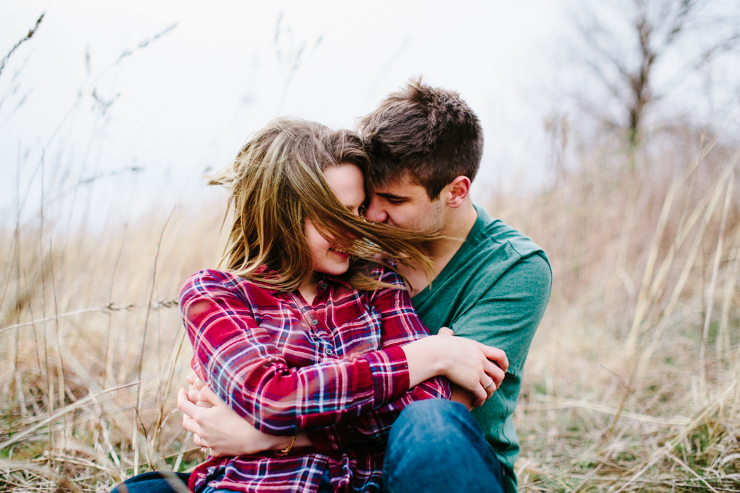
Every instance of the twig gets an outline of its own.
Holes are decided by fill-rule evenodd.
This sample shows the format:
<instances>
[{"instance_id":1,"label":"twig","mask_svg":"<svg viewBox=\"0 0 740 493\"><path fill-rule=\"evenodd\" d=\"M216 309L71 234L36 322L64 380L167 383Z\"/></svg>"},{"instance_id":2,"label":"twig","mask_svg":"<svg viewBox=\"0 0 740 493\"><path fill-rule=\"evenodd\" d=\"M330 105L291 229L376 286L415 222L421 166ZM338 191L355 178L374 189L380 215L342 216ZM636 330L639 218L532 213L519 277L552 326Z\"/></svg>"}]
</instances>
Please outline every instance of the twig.
<instances>
[{"instance_id":1,"label":"twig","mask_svg":"<svg viewBox=\"0 0 740 493\"><path fill-rule=\"evenodd\" d=\"M177 455L173 468L173 472L178 472L181 463L188 443L192 435L191 431L188 431L185 436L181 444L180 450Z\"/></svg>"},{"instance_id":2,"label":"twig","mask_svg":"<svg viewBox=\"0 0 740 493\"><path fill-rule=\"evenodd\" d=\"M703 159L716 144L723 135L729 130L729 125L725 131L719 134L705 147L701 151L697 157L684 171L679 178L674 181L668 191L666 196L651 247L646 268L644 273L634 320L626 344L627 349L633 347L638 337L639 329L648 306L647 299L648 288L657 257L660 243L674 199L674 197L677 191L699 165Z\"/></svg>"},{"instance_id":3,"label":"twig","mask_svg":"<svg viewBox=\"0 0 740 493\"><path fill-rule=\"evenodd\" d=\"M0 62L0 74L1 74L7 62L10 57L21 45L32 37L35 33L44 17L45 13L42 13L36 22L33 28L30 29L26 36L19 40L3 58Z\"/></svg>"},{"instance_id":4,"label":"twig","mask_svg":"<svg viewBox=\"0 0 740 493\"><path fill-rule=\"evenodd\" d=\"M5 449L11 445L18 442L47 424L68 413L80 407L97 398L98 396L119 390L139 384L141 382L134 382L107 389L98 393L89 395L86 397L72 404L61 409L49 417L36 424L36 425L22 432L17 434L7 441L0 444L0 450Z\"/></svg>"},{"instance_id":5,"label":"twig","mask_svg":"<svg viewBox=\"0 0 740 493\"><path fill-rule=\"evenodd\" d=\"M159 394L162 396L159 415L153 433L152 445L155 446L163 423L165 404L169 393L176 369L176 365L180 355L188 332L183 328L181 331L180 339L177 351L171 362L170 369L164 391Z\"/></svg>"},{"instance_id":6,"label":"twig","mask_svg":"<svg viewBox=\"0 0 740 493\"><path fill-rule=\"evenodd\" d=\"M136 48L125 50L116 60L103 70L83 89L79 92L77 98L62 119L47 141L46 147L49 147L51 143L58 133L63 127L65 122L71 115L75 109L80 103L85 95L92 90L100 79L109 71L119 64L122 60L131 55L136 51L147 47L152 42L158 39L176 28L178 24L174 23L155 35L139 43Z\"/></svg>"},{"instance_id":7,"label":"twig","mask_svg":"<svg viewBox=\"0 0 740 493\"><path fill-rule=\"evenodd\" d=\"M3 459L0 459L0 466L12 470L16 470L27 471L48 479L56 483L60 490L67 490L76 493L82 493L80 489L68 478L58 474L51 469L26 462L22 462Z\"/></svg>"},{"instance_id":8,"label":"twig","mask_svg":"<svg viewBox=\"0 0 740 493\"><path fill-rule=\"evenodd\" d=\"M670 453L666 453L666 456L676 462L688 471L698 479L709 488L712 492L718 493L718 491L714 488L703 478L698 474L684 462L682 460Z\"/></svg>"},{"instance_id":9,"label":"twig","mask_svg":"<svg viewBox=\"0 0 740 493\"><path fill-rule=\"evenodd\" d=\"M167 227L176 209L176 206L170 214L160 234L154 259L152 278L152 285L149 298L143 331L141 349L139 357L138 370L137 374L139 380L141 380L143 364L143 359L147 332L153 297L156 286L156 278L158 258L160 253L163 237Z\"/></svg>"},{"instance_id":10,"label":"twig","mask_svg":"<svg viewBox=\"0 0 740 493\"><path fill-rule=\"evenodd\" d=\"M717 280L728 213L730 208L730 200L732 196L734 174L730 173L729 180L727 186L725 199L718 237L714 262L710 284L704 325L702 335L702 342L700 352L701 376L700 383L705 393L705 397L708 401L708 389L707 385L708 379L708 372L706 354L706 349L710 325L714 302L714 296Z\"/></svg>"},{"instance_id":11,"label":"twig","mask_svg":"<svg viewBox=\"0 0 740 493\"><path fill-rule=\"evenodd\" d=\"M736 227L733 244L735 254L732 266L729 274L726 279L723 297L722 313L720 325L717 337L717 359L725 356L729 357L728 353L730 344L728 328L730 307L731 307L731 301L734 296L736 283L740 272L740 223Z\"/></svg>"},{"instance_id":12,"label":"twig","mask_svg":"<svg viewBox=\"0 0 740 493\"><path fill-rule=\"evenodd\" d=\"M103 312L126 311L135 308L147 308L157 310L161 308L170 308L178 306L179 300L174 298L157 301L159 302L148 304L137 304L117 305L113 302L107 305L103 306L80 309L60 314L57 316L51 316L12 325L0 329L0 334L15 328L29 326L49 321L91 312Z\"/></svg>"},{"instance_id":13,"label":"twig","mask_svg":"<svg viewBox=\"0 0 740 493\"><path fill-rule=\"evenodd\" d=\"M641 356L639 364L635 366L639 367L638 380L642 375L646 364L651 357L657 346L659 340L668 323L669 319L677 305L681 294L686 283L690 272L692 268L708 224L721 195L721 183L728 178L740 158L740 150L733 157L731 164L727 166L717 180L710 204L707 208L698 229L683 269L674 289L673 293L649 344Z\"/></svg>"},{"instance_id":14,"label":"twig","mask_svg":"<svg viewBox=\"0 0 740 493\"><path fill-rule=\"evenodd\" d=\"M113 373L113 346L111 343L113 328L112 330L113 320L109 315L108 322L108 327L106 340L105 363L103 382L104 385L108 385ZM113 299L113 290L115 277L125 242L125 239L121 246L112 272L109 294L109 299Z\"/></svg>"},{"instance_id":15,"label":"twig","mask_svg":"<svg viewBox=\"0 0 740 493\"><path fill-rule=\"evenodd\" d=\"M570 399L560 399L547 396L537 395L536 399L542 401L555 403L557 407L549 406L543 409L552 409L577 408L590 410L606 414L616 415L619 410L607 406L589 402ZM687 418L678 416L668 419L655 417L647 415L623 411L621 415L626 418L666 426L678 426L687 425L691 421ZM528 406L519 406L520 409L527 411L538 410L530 405Z\"/></svg>"},{"instance_id":16,"label":"twig","mask_svg":"<svg viewBox=\"0 0 740 493\"><path fill-rule=\"evenodd\" d=\"M172 211L161 231L155 255L152 276L152 284L149 299L149 305L150 307L156 287L156 276L158 259L164 234L169 223L176 209L176 206ZM140 382L143 368L143 359L149 319L151 308L149 308L146 314L139 357L138 368L138 378ZM138 432L137 427L135 426L132 440L134 441L134 474L138 474L139 456L138 440L135 439ZM137 403L134 409L138 418L143 398L143 389L140 384L138 388L138 394ZM147 456L149 459L148 446L147 448ZM143 430L146 434L146 429Z\"/></svg>"}]
</instances>

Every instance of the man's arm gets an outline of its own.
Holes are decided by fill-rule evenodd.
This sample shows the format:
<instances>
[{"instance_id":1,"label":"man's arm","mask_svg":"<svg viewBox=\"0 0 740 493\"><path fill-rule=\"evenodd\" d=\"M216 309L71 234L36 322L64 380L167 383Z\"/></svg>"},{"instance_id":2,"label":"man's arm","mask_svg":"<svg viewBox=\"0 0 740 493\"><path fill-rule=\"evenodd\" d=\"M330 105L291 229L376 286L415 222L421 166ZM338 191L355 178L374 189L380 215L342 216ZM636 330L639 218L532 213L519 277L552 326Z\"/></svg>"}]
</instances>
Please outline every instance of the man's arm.
<instances>
[{"instance_id":1,"label":"man's arm","mask_svg":"<svg viewBox=\"0 0 740 493\"><path fill-rule=\"evenodd\" d=\"M510 358L510 367L502 384L490 399L480 407L471 411L483 430L486 438L491 444L501 465L506 473L506 480L510 487L514 487L514 463L519 451L519 442L511 416L515 410L522 383L523 368L532 340L549 301L552 275L548 262L540 255L532 255L517 262L488 289L468 311L455 319L452 324L456 334L496 346L505 350Z\"/></svg>"},{"instance_id":2,"label":"man's arm","mask_svg":"<svg viewBox=\"0 0 740 493\"><path fill-rule=\"evenodd\" d=\"M484 293L469 309L452 321L451 326L456 336L461 336L503 350L509 359L508 374L519 375L524 365L532 339L543 316L549 300L552 282L552 273L548 263L541 255L535 254L518 261L492 285Z\"/></svg>"}]
</instances>

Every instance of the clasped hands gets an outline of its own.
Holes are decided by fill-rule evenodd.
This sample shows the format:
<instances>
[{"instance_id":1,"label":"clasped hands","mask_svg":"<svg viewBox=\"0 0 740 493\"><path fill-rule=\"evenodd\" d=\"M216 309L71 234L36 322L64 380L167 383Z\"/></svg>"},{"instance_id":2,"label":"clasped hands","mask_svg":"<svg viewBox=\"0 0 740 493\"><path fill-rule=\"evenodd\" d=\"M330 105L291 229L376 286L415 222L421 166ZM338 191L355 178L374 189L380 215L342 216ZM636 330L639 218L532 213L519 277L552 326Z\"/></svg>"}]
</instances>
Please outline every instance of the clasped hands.
<instances>
[{"instance_id":1,"label":"clasped hands","mask_svg":"<svg viewBox=\"0 0 740 493\"><path fill-rule=\"evenodd\" d=\"M177 407L183 414L183 428L193 434L193 440L196 445L209 451L210 455L215 457L248 455L284 449L291 442L292 437L269 435L261 432L234 411L197 377L194 372L188 376L189 391L182 389L178 392ZM476 358L459 358L451 370L445 374L452 384L451 400L462 403L469 409L479 406L498 389L508 368L508 361L503 351L461 338L455 338L461 348L484 346L485 360L482 365L485 370L482 377L474 376L483 370L475 368L479 363ZM295 446L312 446L305 435L297 435ZM443 327L437 334L443 338L454 336L453 330Z\"/></svg>"},{"instance_id":2,"label":"clasped hands","mask_svg":"<svg viewBox=\"0 0 740 493\"><path fill-rule=\"evenodd\" d=\"M177 407L183 414L183 428L193 434L193 440L196 445L208 449L211 456L235 456L255 454L271 450L279 450L287 446L292 437L267 435L258 430L234 411L197 377L195 373L188 375L189 390L182 389L178 392Z\"/></svg>"}]
</instances>

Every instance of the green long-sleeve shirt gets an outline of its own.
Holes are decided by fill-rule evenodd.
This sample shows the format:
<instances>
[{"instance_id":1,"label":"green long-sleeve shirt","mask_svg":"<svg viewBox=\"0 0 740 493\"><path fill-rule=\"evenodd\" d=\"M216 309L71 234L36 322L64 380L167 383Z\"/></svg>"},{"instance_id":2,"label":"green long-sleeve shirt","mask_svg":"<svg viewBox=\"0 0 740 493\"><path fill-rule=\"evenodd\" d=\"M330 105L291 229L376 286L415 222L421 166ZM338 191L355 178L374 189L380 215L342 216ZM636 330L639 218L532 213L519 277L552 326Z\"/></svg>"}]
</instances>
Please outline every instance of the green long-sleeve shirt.
<instances>
[{"instance_id":1,"label":"green long-sleeve shirt","mask_svg":"<svg viewBox=\"0 0 740 493\"><path fill-rule=\"evenodd\" d=\"M457 336L463 336L504 350L509 360L509 369L501 386L484 405L473 410L473 414L483 429L506 473L507 492L516 492L516 479L513 466L519 451L519 444L512 418L521 387L523 366L534 334L544 314L551 292L552 274L548 259L544 252L528 238L499 220L492 220L484 210L476 206L478 218L466 240L447 265L428 287L413 297L412 302L419 316L433 334L443 327L451 327Z\"/></svg>"}]
</instances>

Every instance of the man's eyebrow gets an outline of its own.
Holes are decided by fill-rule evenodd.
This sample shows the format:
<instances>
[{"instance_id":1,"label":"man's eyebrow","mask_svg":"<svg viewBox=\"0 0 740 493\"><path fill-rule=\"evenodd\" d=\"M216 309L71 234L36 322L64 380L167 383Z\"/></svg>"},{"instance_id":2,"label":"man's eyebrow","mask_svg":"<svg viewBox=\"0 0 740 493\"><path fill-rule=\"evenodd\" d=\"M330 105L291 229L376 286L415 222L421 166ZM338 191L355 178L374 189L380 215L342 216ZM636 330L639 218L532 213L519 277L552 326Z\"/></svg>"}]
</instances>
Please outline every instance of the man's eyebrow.
<instances>
[{"instance_id":1,"label":"man's eyebrow","mask_svg":"<svg viewBox=\"0 0 740 493\"><path fill-rule=\"evenodd\" d=\"M397 195L391 193L383 192L377 192L376 190L375 194L387 199L398 200L406 200L410 197Z\"/></svg>"}]
</instances>

